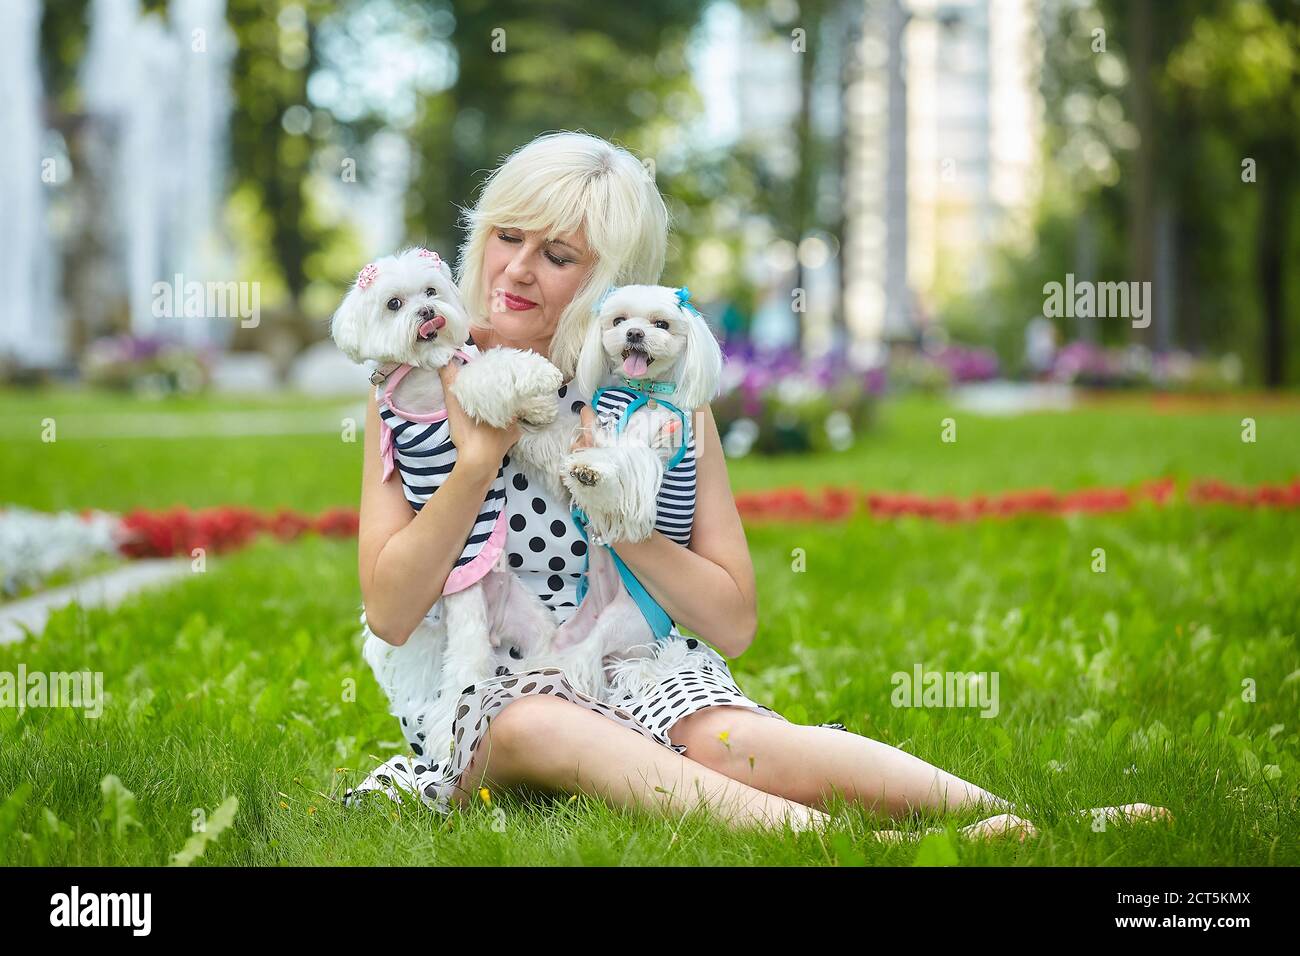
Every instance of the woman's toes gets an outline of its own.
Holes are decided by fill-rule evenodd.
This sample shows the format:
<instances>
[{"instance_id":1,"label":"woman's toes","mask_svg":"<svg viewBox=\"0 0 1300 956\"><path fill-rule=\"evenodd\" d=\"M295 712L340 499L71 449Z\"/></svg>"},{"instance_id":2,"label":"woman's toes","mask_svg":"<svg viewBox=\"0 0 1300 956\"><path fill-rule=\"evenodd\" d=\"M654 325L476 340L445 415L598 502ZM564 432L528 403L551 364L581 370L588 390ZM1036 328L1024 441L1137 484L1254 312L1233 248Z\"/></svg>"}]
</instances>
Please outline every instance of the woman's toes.
<instances>
[{"instance_id":1,"label":"woman's toes","mask_svg":"<svg viewBox=\"0 0 1300 956\"><path fill-rule=\"evenodd\" d=\"M1173 815L1165 808L1143 803L1135 803L1118 806L1095 808L1081 812L1081 815L1096 818L1099 814L1103 815L1107 821L1116 822L1160 822L1173 823Z\"/></svg>"},{"instance_id":2,"label":"woman's toes","mask_svg":"<svg viewBox=\"0 0 1300 956\"><path fill-rule=\"evenodd\" d=\"M963 835L974 838L988 839L1012 836L1022 842L1037 835L1037 830L1032 823L1013 814L1001 814L964 827L960 831Z\"/></svg>"},{"instance_id":3,"label":"woman's toes","mask_svg":"<svg viewBox=\"0 0 1300 956\"><path fill-rule=\"evenodd\" d=\"M878 830L872 832L874 837L878 842L895 843L914 842L931 833L942 833L944 828L933 827L920 831L886 830Z\"/></svg>"},{"instance_id":4,"label":"woman's toes","mask_svg":"<svg viewBox=\"0 0 1300 956\"><path fill-rule=\"evenodd\" d=\"M975 839L997 839L1010 837L1022 842L1037 835L1038 831L1029 821L1012 814L1003 814L982 820L959 829L958 833L964 837ZM929 834L945 832L943 827L933 827L918 831L884 830L874 831L873 835L878 842L897 843L917 841Z\"/></svg>"}]
</instances>

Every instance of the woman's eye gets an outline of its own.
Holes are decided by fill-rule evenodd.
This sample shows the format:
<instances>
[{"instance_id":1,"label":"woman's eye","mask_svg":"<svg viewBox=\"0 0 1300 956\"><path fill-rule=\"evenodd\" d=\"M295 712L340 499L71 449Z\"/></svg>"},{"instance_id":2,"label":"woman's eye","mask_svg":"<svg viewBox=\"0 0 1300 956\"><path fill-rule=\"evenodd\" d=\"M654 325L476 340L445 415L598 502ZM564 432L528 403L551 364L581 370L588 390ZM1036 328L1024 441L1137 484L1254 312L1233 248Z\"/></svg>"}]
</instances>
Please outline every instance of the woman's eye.
<instances>
[{"instance_id":1,"label":"woman's eye","mask_svg":"<svg viewBox=\"0 0 1300 956\"><path fill-rule=\"evenodd\" d=\"M667 330L669 327L669 322L665 320L657 320L653 323L656 328Z\"/></svg>"},{"instance_id":2,"label":"woman's eye","mask_svg":"<svg viewBox=\"0 0 1300 956\"><path fill-rule=\"evenodd\" d=\"M612 321L612 325L616 326L625 320L625 317L621 316L617 316Z\"/></svg>"},{"instance_id":3,"label":"woman's eye","mask_svg":"<svg viewBox=\"0 0 1300 956\"><path fill-rule=\"evenodd\" d=\"M522 241L520 237L509 235L503 232L499 232L498 236L501 240L514 243Z\"/></svg>"},{"instance_id":4,"label":"woman's eye","mask_svg":"<svg viewBox=\"0 0 1300 956\"><path fill-rule=\"evenodd\" d=\"M387 308L391 311L398 311L401 307L401 301L397 298L391 298L387 303Z\"/></svg>"},{"instance_id":5,"label":"woman's eye","mask_svg":"<svg viewBox=\"0 0 1300 956\"><path fill-rule=\"evenodd\" d=\"M430 288L426 289L426 296L431 297L435 297L436 293L434 288L430 287Z\"/></svg>"},{"instance_id":6,"label":"woman's eye","mask_svg":"<svg viewBox=\"0 0 1300 956\"><path fill-rule=\"evenodd\" d=\"M570 263L572 261L556 257L547 251L546 255L549 260L558 266L564 266Z\"/></svg>"}]
</instances>

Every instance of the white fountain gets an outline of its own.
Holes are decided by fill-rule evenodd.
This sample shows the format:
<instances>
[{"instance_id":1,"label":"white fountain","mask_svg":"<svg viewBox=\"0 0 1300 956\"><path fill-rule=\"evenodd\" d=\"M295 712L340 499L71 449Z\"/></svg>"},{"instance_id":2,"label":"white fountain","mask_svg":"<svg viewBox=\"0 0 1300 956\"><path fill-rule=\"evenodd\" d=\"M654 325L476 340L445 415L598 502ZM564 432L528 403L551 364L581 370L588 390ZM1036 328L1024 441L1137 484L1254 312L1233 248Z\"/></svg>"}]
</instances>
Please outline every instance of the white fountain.
<instances>
[{"instance_id":1,"label":"white fountain","mask_svg":"<svg viewBox=\"0 0 1300 956\"><path fill-rule=\"evenodd\" d=\"M0 291L0 355L7 355L25 366L51 367L66 360L68 344L65 314L57 292L59 285L59 257L45 217L50 193L56 186L58 176L67 174L53 166L53 156L45 155L45 129L42 112L42 87L38 58L41 4L36 0L5 0L0 5L0 37L5 37L6 56L0 58L0 152Z\"/></svg>"},{"instance_id":2,"label":"white fountain","mask_svg":"<svg viewBox=\"0 0 1300 956\"><path fill-rule=\"evenodd\" d=\"M120 232L112 241L124 276L132 333L179 339L195 344L225 344L234 328L231 318L155 315L155 283L220 281L232 278L220 222L225 185L227 131L231 109L229 72L236 45L225 20L225 0L171 0L168 24L155 14L141 15L138 0L93 0L89 47L80 73L88 115L106 131L110 169L106 171Z\"/></svg>"},{"instance_id":3,"label":"white fountain","mask_svg":"<svg viewBox=\"0 0 1300 956\"><path fill-rule=\"evenodd\" d=\"M182 129L172 226L176 242L177 268L187 276L220 281L233 277L233 262L228 244L223 240L222 217L226 187L229 123L234 105L229 76L237 46L225 20L226 0L171 0L171 18L182 52L178 88L183 105L180 117ZM236 323L230 320L211 316L202 322L187 320L187 339L196 343L228 343Z\"/></svg>"}]
</instances>

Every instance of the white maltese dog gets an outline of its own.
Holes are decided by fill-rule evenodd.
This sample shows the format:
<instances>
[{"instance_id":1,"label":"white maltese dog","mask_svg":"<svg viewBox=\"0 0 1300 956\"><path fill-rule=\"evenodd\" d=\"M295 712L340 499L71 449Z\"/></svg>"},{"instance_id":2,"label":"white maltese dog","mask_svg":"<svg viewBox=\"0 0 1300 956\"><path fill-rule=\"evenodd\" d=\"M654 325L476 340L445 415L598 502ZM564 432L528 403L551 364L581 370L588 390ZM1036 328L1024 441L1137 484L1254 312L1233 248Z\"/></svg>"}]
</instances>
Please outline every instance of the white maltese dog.
<instances>
[{"instance_id":1,"label":"white maltese dog","mask_svg":"<svg viewBox=\"0 0 1300 956\"><path fill-rule=\"evenodd\" d=\"M385 481L398 471L406 498L417 512L444 481L455 459L439 369L454 361L462 362L451 390L470 418L501 428L517 418L524 429L543 430L556 419L561 373L543 357L531 351L497 347L481 353L468 342L469 320L448 265L434 252L413 247L365 266L332 319L331 332L336 343L353 361L379 364L372 376L381 415ZM443 590L444 613L431 615L393 655L370 647L367 655L400 716L420 714L424 735L450 733L452 713L463 689L493 674L494 650L505 641L539 654L549 649L556 622L505 566L505 481L501 468ZM402 673L383 675L375 664L381 660L399 662Z\"/></svg>"},{"instance_id":2,"label":"white maltese dog","mask_svg":"<svg viewBox=\"0 0 1300 956\"><path fill-rule=\"evenodd\" d=\"M599 304L597 316L579 353L575 381L580 394L590 394L599 425L593 432L593 445L571 453L560 474L576 505L583 510L595 541L644 541L658 526L681 543L689 541L689 523L693 508L693 467L690 479L690 504L683 504L671 495L661 501L661 487L666 472L678 466L688 452L693 457L690 423L694 412L717 394L722 364L721 349L704 319L690 303L688 289L646 285L628 285L611 289Z\"/></svg>"}]
</instances>

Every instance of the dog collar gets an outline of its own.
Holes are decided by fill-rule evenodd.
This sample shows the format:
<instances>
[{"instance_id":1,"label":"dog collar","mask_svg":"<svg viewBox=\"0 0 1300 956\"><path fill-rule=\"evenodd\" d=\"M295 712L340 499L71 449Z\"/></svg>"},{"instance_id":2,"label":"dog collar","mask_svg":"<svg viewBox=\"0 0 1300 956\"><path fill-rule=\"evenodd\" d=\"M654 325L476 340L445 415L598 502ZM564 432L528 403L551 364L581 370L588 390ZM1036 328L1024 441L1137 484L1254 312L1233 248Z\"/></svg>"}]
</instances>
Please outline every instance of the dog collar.
<instances>
[{"instance_id":1,"label":"dog collar","mask_svg":"<svg viewBox=\"0 0 1300 956\"><path fill-rule=\"evenodd\" d=\"M399 368L401 363L391 362L379 366L371 372L369 379L371 384L377 386L383 383L392 372Z\"/></svg>"},{"instance_id":2,"label":"dog collar","mask_svg":"<svg viewBox=\"0 0 1300 956\"><path fill-rule=\"evenodd\" d=\"M626 386L638 391L663 394L675 392L676 386L675 382L656 381L638 378L631 378L624 375L620 378Z\"/></svg>"}]
</instances>

